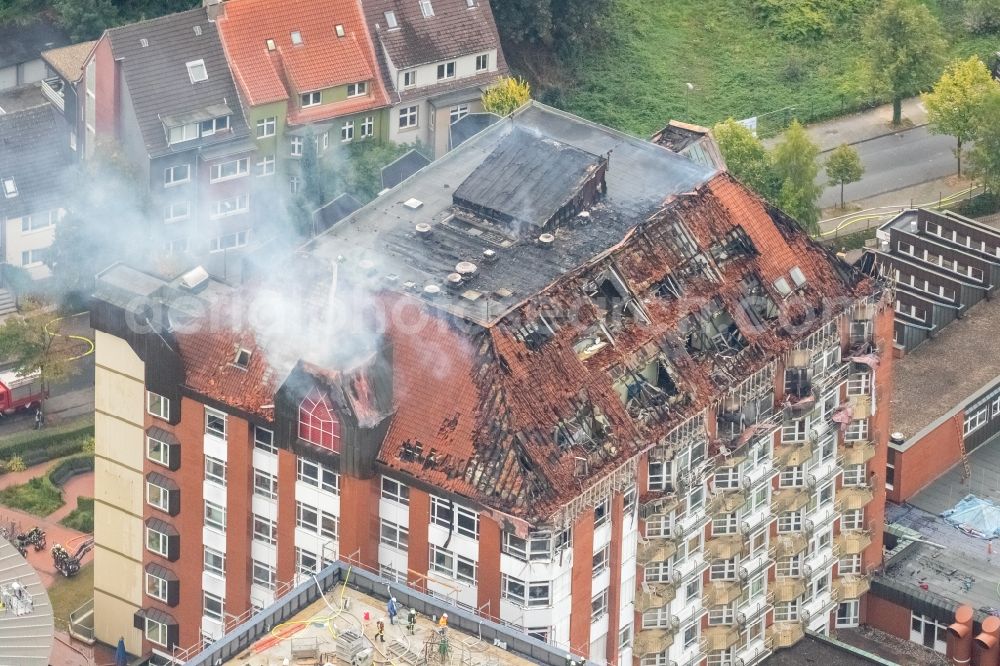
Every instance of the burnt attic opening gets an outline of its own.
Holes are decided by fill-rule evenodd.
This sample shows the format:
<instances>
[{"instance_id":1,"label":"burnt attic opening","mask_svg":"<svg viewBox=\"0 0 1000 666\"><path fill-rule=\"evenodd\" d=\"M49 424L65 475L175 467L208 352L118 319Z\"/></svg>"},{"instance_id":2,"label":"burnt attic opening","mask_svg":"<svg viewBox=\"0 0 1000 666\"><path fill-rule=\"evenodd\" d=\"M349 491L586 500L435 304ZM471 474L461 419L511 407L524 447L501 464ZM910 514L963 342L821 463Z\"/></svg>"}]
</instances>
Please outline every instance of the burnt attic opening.
<instances>
[{"instance_id":1,"label":"burnt attic opening","mask_svg":"<svg viewBox=\"0 0 1000 666\"><path fill-rule=\"evenodd\" d=\"M636 369L627 371L614 382L614 389L631 416L638 418L645 416L650 412L658 413L682 400L673 369L662 356L658 356Z\"/></svg>"},{"instance_id":2,"label":"burnt attic opening","mask_svg":"<svg viewBox=\"0 0 1000 666\"><path fill-rule=\"evenodd\" d=\"M592 154L570 145L516 127L453 192L453 203L459 213L479 217L508 228L515 236L532 237L566 223L595 204L607 192L606 175L608 161L606 157Z\"/></svg>"},{"instance_id":3,"label":"burnt attic opening","mask_svg":"<svg viewBox=\"0 0 1000 666\"><path fill-rule=\"evenodd\" d=\"M741 300L741 305L749 318L756 326L765 322L772 321L779 316L780 311L765 289L761 280L758 275L750 275L743 279L740 286L743 296Z\"/></svg>"},{"instance_id":4,"label":"burnt attic opening","mask_svg":"<svg viewBox=\"0 0 1000 666\"><path fill-rule=\"evenodd\" d=\"M711 253L717 264L721 265L731 260L741 257L751 257L758 254L751 240L742 227L738 226L727 233L722 241L712 246Z\"/></svg>"},{"instance_id":5,"label":"burnt attic opening","mask_svg":"<svg viewBox=\"0 0 1000 666\"><path fill-rule=\"evenodd\" d=\"M684 335L687 352L696 357L703 357L710 354L733 355L746 347L748 343L731 315L716 296L709 305L691 314L679 323L680 331Z\"/></svg>"},{"instance_id":6,"label":"burnt attic opening","mask_svg":"<svg viewBox=\"0 0 1000 666\"><path fill-rule=\"evenodd\" d=\"M555 429L555 443L562 449L577 445L582 446L588 450L593 450L602 444L610 437L612 430L610 422L600 409L589 402L580 406L573 418L560 420Z\"/></svg>"},{"instance_id":7,"label":"burnt attic opening","mask_svg":"<svg viewBox=\"0 0 1000 666\"><path fill-rule=\"evenodd\" d=\"M790 396L796 399L802 399L812 395L812 376L811 355L808 350L794 350L789 353L785 375L784 390L786 396Z\"/></svg>"},{"instance_id":8,"label":"burnt attic opening","mask_svg":"<svg viewBox=\"0 0 1000 666\"><path fill-rule=\"evenodd\" d=\"M540 315L532 321L527 322L523 325L514 331L515 338L524 343L530 351L536 351L540 349L554 336L556 328L551 324L545 316Z\"/></svg>"},{"instance_id":9,"label":"burnt attic opening","mask_svg":"<svg viewBox=\"0 0 1000 666\"><path fill-rule=\"evenodd\" d=\"M677 279L668 274L663 279L653 284L652 291L655 296L665 299L680 299L683 295L683 289Z\"/></svg>"},{"instance_id":10,"label":"burnt attic opening","mask_svg":"<svg viewBox=\"0 0 1000 666\"><path fill-rule=\"evenodd\" d=\"M624 318L637 319L645 323L649 321L645 315L639 302L614 270L608 269L595 280L585 283L583 289L598 309L606 323L618 323Z\"/></svg>"}]
</instances>

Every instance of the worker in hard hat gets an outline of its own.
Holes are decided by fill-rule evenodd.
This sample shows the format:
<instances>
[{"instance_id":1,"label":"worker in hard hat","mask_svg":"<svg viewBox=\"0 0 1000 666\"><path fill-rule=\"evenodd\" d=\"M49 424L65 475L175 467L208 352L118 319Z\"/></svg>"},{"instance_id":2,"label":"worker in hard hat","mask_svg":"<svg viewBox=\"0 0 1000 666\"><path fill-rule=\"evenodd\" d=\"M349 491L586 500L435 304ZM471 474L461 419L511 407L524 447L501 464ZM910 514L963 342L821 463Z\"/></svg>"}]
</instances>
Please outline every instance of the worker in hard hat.
<instances>
[{"instance_id":1,"label":"worker in hard hat","mask_svg":"<svg viewBox=\"0 0 1000 666\"><path fill-rule=\"evenodd\" d=\"M407 624L407 630L410 635L414 635L416 626L417 616L417 611L412 607L408 609Z\"/></svg>"}]
</instances>

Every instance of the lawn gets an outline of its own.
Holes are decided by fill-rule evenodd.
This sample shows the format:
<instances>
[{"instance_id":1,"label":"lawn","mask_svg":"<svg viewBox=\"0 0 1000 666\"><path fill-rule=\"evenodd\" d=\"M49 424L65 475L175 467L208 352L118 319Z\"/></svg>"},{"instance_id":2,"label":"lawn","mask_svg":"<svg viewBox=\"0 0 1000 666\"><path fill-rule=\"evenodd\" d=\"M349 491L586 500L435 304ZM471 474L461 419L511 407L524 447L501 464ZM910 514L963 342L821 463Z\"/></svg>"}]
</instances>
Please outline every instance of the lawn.
<instances>
[{"instance_id":1,"label":"lawn","mask_svg":"<svg viewBox=\"0 0 1000 666\"><path fill-rule=\"evenodd\" d=\"M749 0L616 0L609 21L609 38L595 39L592 48L563 65L566 84L555 96L540 89L541 97L574 113L640 136L648 136L672 118L710 125L730 117L743 118L795 107L794 114L806 122L854 111L859 104L840 93L840 80L850 69L860 50L859 25L844 26L837 33L817 41L797 43L782 40L751 11ZM984 58L1000 47L1000 36L972 37L961 27L960 3L949 0L926 0L946 28L954 57L977 54ZM517 70L519 62L530 62L532 55L519 53L515 45L511 60ZM761 121L784 119L789 113L781 112ZM557 82L561 76L549 74L546 78Z\"/></svg>"},{"instance_id":2,"label":"lawn","mask_svg":"<svg viewBox=\"0 0 1000 666\"><path fill-rule=\"evenodd\" d=\"M60 521L60 525L82 532L93 534L94 508L94 498L77 497L77 507Z\"/></svg>"},{"instance_id":3,"label":"lawn","mask_svg":"<svg viewBox=\"0 0 1000 666\"><path fill-rule=\"evenodd\" d=\"M0 491L0 504L15 509L22 510L41 517L47 516L64 504L61 490L51 482L47 475L30 479L27 483L8 487Z\"/></svg>"},{"instance_id":4,"label":"lawn","mask_svg":"<svg viewBox=\"0 0 1000 666\"><path fill-rule=\"evenodd\" d=\"M93 563L91 562L81 568L76 576L69 578L59 575L55 583L47 590L53 609L55 626L57 630L66 630L70 614L93 597L94 569Z\"/></svg>"}]
</instances>

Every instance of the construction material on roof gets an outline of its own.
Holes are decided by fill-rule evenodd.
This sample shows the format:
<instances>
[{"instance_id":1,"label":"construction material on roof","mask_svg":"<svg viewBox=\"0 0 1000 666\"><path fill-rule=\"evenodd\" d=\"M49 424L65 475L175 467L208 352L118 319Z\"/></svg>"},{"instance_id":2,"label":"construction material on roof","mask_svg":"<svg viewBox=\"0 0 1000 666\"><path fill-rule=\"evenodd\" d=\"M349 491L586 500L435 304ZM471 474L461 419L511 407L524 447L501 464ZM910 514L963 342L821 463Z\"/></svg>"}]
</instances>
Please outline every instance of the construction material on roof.
<instances>
[{"instance_id":1,"label":"construction material on roof","mask_svg":"<svg viewBox=\"0 0 1000 666\"><path fill-rule=\"evenodd\" d=\"M1000 536L1000 507L989 501L969 494L956 504L954 508L946 511L941 514L946 521L962 530L963 532L982 539L992 539Z\"/></svg>"},{"instance_id":2,"label":"construction material on roof","mask_svg":"<svg viewBox=\"0 0 1000 666\"><path fill-rule=\"evenodd\" d=\"M47 593L36 571L6 538L0 538L0 664L17 664L21 666L44 666L48 664L54 638L53 613Z\"/></svg>"}]
</instances>

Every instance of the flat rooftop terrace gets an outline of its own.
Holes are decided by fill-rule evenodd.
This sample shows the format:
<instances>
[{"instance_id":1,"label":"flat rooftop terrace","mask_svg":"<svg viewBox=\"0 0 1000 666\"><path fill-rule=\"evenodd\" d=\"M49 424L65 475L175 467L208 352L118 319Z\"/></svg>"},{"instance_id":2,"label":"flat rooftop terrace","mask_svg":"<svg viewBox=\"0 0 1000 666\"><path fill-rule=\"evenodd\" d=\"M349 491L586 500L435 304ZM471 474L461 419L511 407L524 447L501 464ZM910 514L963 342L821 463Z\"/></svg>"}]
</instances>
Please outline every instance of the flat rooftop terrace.
<instances>
[{"instance_id":1,"label":"flat rooftop terrace","mask_svg":"<svg viewBox=\"0 0 1000 666\"><path fill-rule=\"evenodd\" d=\"M384 602L350 587L339 584L327 592L326 601L321 598L298 613L276 630L298 629L294 634L265 650L257 651L251 650L224 663L240 666L250 663L281 664L286 657L292 665L306 653L303 663L318 663L309 660L313 653L320 663L347 664L337 658L338 637L351 633L360 637L364 648L373 648L374 663L389 663L398 666L421 663L420 659L441 663L441 636L433 619L419 614L414 634L410 634L406 626L407 609L401 607L395 626L389 623ZM510 653L472 634L449 628L447 634L448 663L529 666L537 663ZM375 639L376 622L381 619L385 624L385 643Z\"/></svg>"},{"instance_id":2,"label":"flat rooftop terrace","mask_svg":"<svg viewBox=\"0 0 1000 666\"><path fill-rule=\"evenodd\" d=\"M894 391L891 400L891 429L903 433L910 441L925 428L1000 376L1000 346L996 342L997 331L1000 331L1000 300L982 302L971 308L964 317L943 328L936 337L926 341L911 353L895 361L893 371Z\"/></svg>"}]
</instances>

